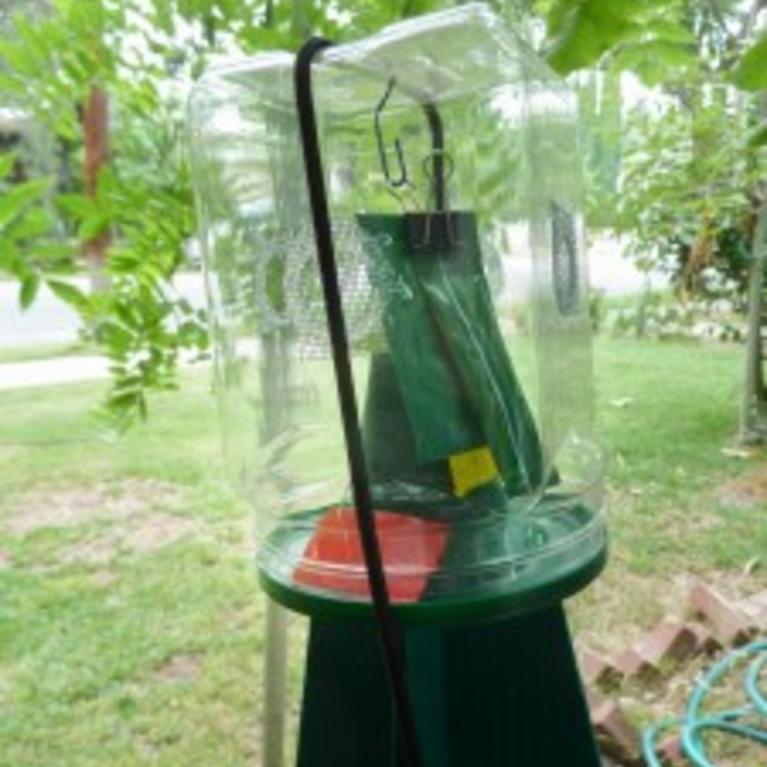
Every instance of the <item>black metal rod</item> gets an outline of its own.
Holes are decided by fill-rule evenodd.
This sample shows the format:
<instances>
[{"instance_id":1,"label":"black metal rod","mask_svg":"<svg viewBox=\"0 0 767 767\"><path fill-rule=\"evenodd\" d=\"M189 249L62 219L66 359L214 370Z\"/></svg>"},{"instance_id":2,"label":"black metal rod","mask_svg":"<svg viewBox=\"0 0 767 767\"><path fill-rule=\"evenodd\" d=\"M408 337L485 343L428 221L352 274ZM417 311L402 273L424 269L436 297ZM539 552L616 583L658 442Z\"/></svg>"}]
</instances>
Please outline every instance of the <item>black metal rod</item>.
<instances>
[{"instance_id":1,"label":"black metal rod","mask_svg":"<svg viewBox=\"0 0 767 767\"><path fill-rule=\"evenodd\" d=\"M407 763L411 767L421 767L422 761L414 714L405 674L404 646L400 628L393 615L375 523L370 485L359 420L359 414L336 262L330 214L325 184L312 91L311 67L314 56L333 43L321 38L310 38L297 54L294 72L296 101L311 211L333 359L357 520L374 610Z\"/></svg>"},{"instance_id":2,"label":"black metal rod","mask_svg":"<svg viewBox=\"0 0 767 767\"><path fill-rule=\"evenodd\" d=\"M434 192L434 202L437 212L446 212L446 206L445 159L444 127L441 116L434 103L430 101L418 99L426 115L432 138L432 161Z\"/></svg>"}]
</instances>

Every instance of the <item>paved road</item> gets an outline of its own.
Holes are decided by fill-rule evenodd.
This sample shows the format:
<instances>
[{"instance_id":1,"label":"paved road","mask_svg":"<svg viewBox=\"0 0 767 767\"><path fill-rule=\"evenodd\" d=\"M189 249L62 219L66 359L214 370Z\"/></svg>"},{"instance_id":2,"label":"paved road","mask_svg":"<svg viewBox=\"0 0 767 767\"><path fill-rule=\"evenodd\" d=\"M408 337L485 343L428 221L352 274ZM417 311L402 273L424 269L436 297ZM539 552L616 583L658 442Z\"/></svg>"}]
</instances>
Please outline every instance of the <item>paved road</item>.
<instances>
[{"instance_id":1,"label":"paved road","mask_svg":"<svg viewBox=\"0 0 767 767\"><path fill-rule=\"evenodd\" d=\"M88 356L74 356L52 359L38 360L14 363L0 363L0 391L5 390L49 385L53 383L66 383L87 380L95 380L107 378L109 374L108 362L104 357Z\"/></svg>"},{"instance_id":2,"label":"paved road","mask_svg":"<svg viewBox=\"0 0 767 767\"><path fill-rule=\"evenodd\" d=\"M75 342L78 337L79 320L77 314L43 287L33 306L24 312L19 307L16 284L0 281L0 348L28 347L40 344L65 344ZM107 359L95 356L74 356L59 358L0 364L0 391L11 389L107 378L109 374ZM175 280L176 289L194 305L201 307L205 304L203 281L200 274L183 274ZM86 280L79 280L80 288L87 289Z\"/></svg>"},{"instance_id":3,"label":"paved road","mask_svg":"<svg viewBox=\"0 0 767 767\"><path fill-rule=\"evenodd\" d=\"M8 282L0 282L0 347L27 346L35 344L68 343L77 340L78 319L75 313L43 287L33 306L26 311L19 309L16 284ZM601 239L594 244L590 251L590 268L592 285L610 295L625 295L641 290L644 279L620 253L620 244L612 239ZM179 276L175 281L176 289L196 306L204 306L205 301L202 277L200 273L188 273Z\"/></svg>"},{"instance_id":4,"label":"paved road","mask_svg":"<svg viewBox=\"0 0 767 767\"><path fill-rule=\"evenodd\" d=\"M75 312L43 287L34 304L26 311L21 310L18 301L18 287L15 283L0 281L0 348L20 347L38 344L64 344L76 341L78 337L79 320ZM174 282L175 288L195 306L204 306L205 302L203 283L201 273L179 275ZM87 282L83 280L76 280L80 287L87 289Z\"/></svg>"},{"instance_id":5,"label":"paved road","mask_svg":"<svg viewBox=\"0 0 767 767\"><path fill-rule=\"evenodd\" d=\"M0 281L0 348L22 347L43 344L71 343L78 339L78 316L44 287L31 308L24 312L19 308L16 284ZM0 364L0 390L13 388L103 378L109 375L105 359L94 357L71 357L67 358L28 362ZM590 250L590 273L592 286L614 296L635 293L642 289L645 279L621 254L620 244L611 238L595 241ZM205 302L202 274L188 273L177 277L174 284L177 290L195 306L204 306Z\"/></svg>"}]
</instances>

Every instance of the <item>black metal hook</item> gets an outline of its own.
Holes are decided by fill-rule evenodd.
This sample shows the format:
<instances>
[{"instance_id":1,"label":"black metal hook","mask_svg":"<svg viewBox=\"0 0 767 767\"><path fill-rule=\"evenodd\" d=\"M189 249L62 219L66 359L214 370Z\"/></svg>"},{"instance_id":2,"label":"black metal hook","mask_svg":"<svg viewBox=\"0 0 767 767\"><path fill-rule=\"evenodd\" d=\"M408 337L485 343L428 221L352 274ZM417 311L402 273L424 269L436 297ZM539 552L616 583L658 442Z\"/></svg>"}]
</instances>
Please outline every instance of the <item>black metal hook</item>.
<instances>
[{"instance_id":1,"label":"black metal hook","mask_svg":"<svg viewBox=\"0 0 767 767\"><path fill-rule=\"evenodd\" d=\"M396 84L396 80L392 77L388 82L387 87L374 112L374 122L378 151L382 169L387 183L395 189L409 184L410 180L404 158L404 152L400 138L396 137L394 141L394 148L399 168L399 175L396 179L391 174L387 152L384 142L383 132L381 124L381 116Z\"/></svg>"}]
</instances>

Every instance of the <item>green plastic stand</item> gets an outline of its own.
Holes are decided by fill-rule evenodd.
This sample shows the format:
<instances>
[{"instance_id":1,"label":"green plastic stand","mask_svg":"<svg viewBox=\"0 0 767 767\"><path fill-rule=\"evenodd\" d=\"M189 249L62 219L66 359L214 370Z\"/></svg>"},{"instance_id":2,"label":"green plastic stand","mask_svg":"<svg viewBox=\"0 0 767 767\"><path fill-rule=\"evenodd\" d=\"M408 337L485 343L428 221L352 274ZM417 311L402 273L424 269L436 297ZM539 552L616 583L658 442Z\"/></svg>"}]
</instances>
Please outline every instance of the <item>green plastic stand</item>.
<instances>
[{"instance_id":1,"label":"green plastic stand","mask_svg":"<svg viewBox=\"0 0 767 767\"><path fill-rule=\"evenodd\" d=\"M407 682L413 702L424 767L599 767L600 763L562 603L597 575L605 562L605 541L599 516L578 498L556 497L557 474L546 474L540 441L493 312L492 299L484 277L474 215L451 214L452 238L424 238L419 217L361 217L360 226L386 245L375 255L382 271L372 276L387 299L383 322L390 353L372 356L363 430L374 508L445 523L451 535L437 571L430 574L419 602L392 606L402 626ZM297 767L404 767L377 628L368 603L352 596L299 587L281 562L272 572L266 563L261 570L262 583L273 599L312 616ZM498 465L499 473L463 498L453 491L449 457L487 445ZM274 551L302 552L306 542L296 538L324 513L322 509L304 513L301 523L274 531L271 541ZM545 482L550 487L529 515L525 497ZM392 275L409 289L401 294L385 289Z\"/></svg>"},{"instance_id":2,"label":"green plastic stand","mask_svg":"<svg viewBox=\"0 0 767 767\"><path fill-rule=\"evenodd\" d=\"M425 767L599 767L600 763L562 605L564 599L590 582L604 566L605 550L603 545L551 560L538 567L533 563L505 580L485 586L470 597L444 593L438 577L431 580L421 603L394 605L394 610L403 627L407 680L414 706ZM304 589L262 568L261 579L266 591L280 603L311 616L311 621L297 763L296 767L404 767L377 629L369 603ZM416 477L415 450L390 360L378 356L373 362L365 412L365 433L376 502L386 508L396 507L396 498L387 494L387 484L409 471L412 480L434 486L449 481L437 466L427 467ZM301 543L289 541L296 528L291 525L275 532L273 543L278 550L301 550ZM510 540L510 526L518 524L513 513L483 534L493 540ZM467 510L423 508L417 513L448 519ZM460 546L448 546L443 567L465 560ZM575 504L572 518L563 512L558 515L579 525L587 510ZM320 517L322 509L305 515Z\"/></svg>"},{"instance_id":3,"label":"green plastic stand","mask_svg":"<svg viewBox=\"0 0 767 767\"><path fill-rule=\"evenodd\" d=\"M461 628L410 628L405 634L407 675L416 714L425 767L599 767L600 763L563 610L557 606L522 617ZM398 767L403 766L380 648L373 623L313 620L312 624L297 767Z\"/></svg>"}]
</instances>

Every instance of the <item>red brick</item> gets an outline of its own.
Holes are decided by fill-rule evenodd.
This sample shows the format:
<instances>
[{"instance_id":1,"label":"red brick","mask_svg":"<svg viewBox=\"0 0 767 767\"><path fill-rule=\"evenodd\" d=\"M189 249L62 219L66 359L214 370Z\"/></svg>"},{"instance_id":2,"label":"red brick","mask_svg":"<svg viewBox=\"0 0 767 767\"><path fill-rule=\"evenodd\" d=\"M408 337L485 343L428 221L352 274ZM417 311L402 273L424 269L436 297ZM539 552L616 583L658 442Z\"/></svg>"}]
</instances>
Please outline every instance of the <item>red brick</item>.
<instances>
[{"instance_id":1,"label":"red brick","mask_svg":"<svg viewBox=\"0 0 767 767\"><path fill-rule=\"evenodd\" d=\"M647 635L637 648L637 654L654 666L671 661L679 663L686 660L695 654L697 646L697 638L694 632L681 622L673 618L667 617L656 626L651 633Z\"/></svg>"},{"instance_id":2,"label":"red brick","mask_svg":"<svg viewBox=\"0 0 767 767\"><path fill-rule=\"evenodd\" d=\"M745 614L750 622L754 623L763 627L767 626L767 590L763 590L742 601L739 606L741 612Z\"/></svg>"},{"instance_id":3,"label":"red brick","mask_svg":"<svg viewBox=\"0 0 767 767\"><path fill-rule=\"evenodd\" d=\"M619 683L623 675L614 662L608 657L590 648L586 647L579 654L579 663L582 676L586 685L608 686Z\"/></svg>"},{"instance_id":4,"label":"red brick","mask_svg":"<svg viewBox=\"0 0 767 767\"><path fill-rule=\"evenodd\" d=\"M599 692L589 687L585 688L585 693L589 710L592 711L596 709L600 705L605 701L601 696Z\"/></svg>"},{"instance_id":5,"label":"red brick","mask_svg":"<svg viewBox=\"0 0 767 767\"><path fill-rule=\"evenodd\" d=\"M639 767L642 763L640 755L640 737L638 732L628 719L618 704L613 701L606 700L597 705L592 711L592 721L600 748L605 755L624 767Z\"/></svg>"},{"instance_id":6,"label":"red brick","mask_svg":"<svg viewBox=\"0 0 767 767\"><path fill-rule=\"evenodd\" d=\"M692 631L696 637L696 654L714 655L723 649L722 643L715 637L710 628L699 622L693 621L689 621L686 625L690 631Z\"/></svg>"},{"instance_id":7,"label":"red brick","mask_svg":"<svg viewBox=\"0 0 767 767\"><path fill-rule=\"evenodd\" d=\"M624 676L628 679L638 679L649 681L659 678L661 676L659 668L647 658L642 655L637 647L631 647L623 652L617 659L617 665Z\"/></svg>"},{"instance_id":8,"label":"red brick","mask_svg":"<svg viewBox=\"0 0 767 767\"><path fill-rule=\"evenodd\" d=\"M676 767L687 763L682 750L681 740L678 735L669 735L658 744L657 755L664 767Z\"/></svg>"},{"instance_id":9,"label":"red brick","mask_svg":"<svg viewBox=\"0 0 767 767\"><path fill-rule=\"evenodd\" d=\"M693 589L690 596L690 603L694 609L711 623L717 636L725 646L739 646L747 643L756 632L754 627L750 625L744 614L728 603L725 598L704 584L698 584Z\"/></svg>"}]
</instances>

